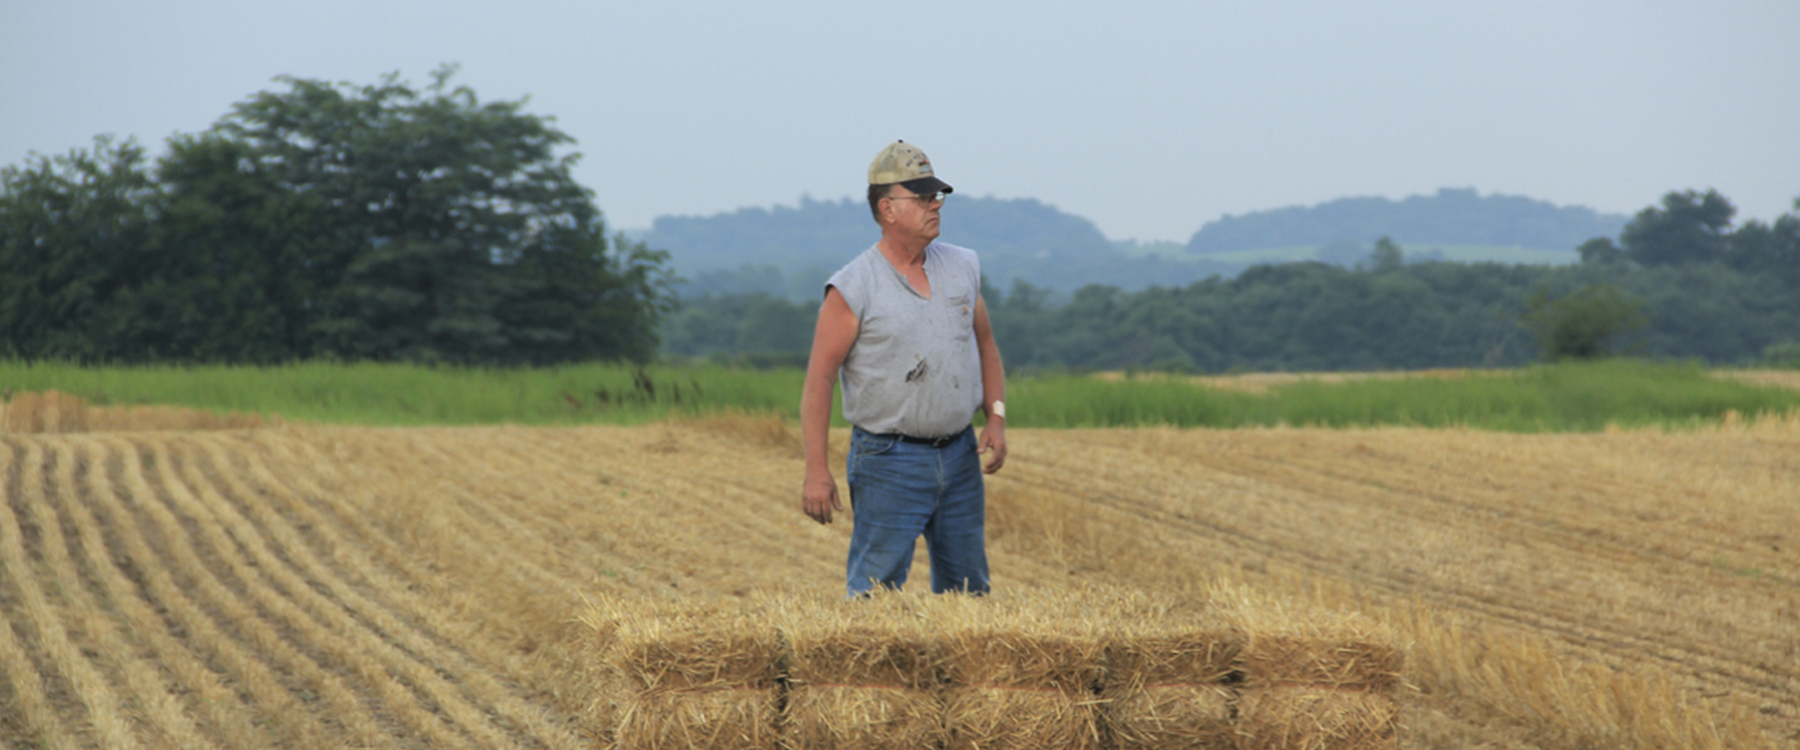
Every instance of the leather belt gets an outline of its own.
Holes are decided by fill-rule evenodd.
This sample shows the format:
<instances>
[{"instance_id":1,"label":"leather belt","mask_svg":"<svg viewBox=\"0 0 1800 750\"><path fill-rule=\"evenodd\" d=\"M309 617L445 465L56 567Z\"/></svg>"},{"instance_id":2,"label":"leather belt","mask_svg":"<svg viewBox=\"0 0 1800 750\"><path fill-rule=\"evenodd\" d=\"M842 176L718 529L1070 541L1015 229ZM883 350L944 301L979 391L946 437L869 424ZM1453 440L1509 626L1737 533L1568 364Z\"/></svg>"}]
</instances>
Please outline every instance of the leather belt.
<instances>
[{"instance_id":1,"label":"leather belt","mask_svg":"<svg viewBox=\"0 0 1800 750\"><path fill-rule=\"evenodd\" d=\"M925 438L896 433L891 433L883 435L877 435L874 437L891 437L902 442L925 445L940 449L949 445L961 437L962 433L958 432L950 435L936 438Z\"/></svg>"}]
</instances>

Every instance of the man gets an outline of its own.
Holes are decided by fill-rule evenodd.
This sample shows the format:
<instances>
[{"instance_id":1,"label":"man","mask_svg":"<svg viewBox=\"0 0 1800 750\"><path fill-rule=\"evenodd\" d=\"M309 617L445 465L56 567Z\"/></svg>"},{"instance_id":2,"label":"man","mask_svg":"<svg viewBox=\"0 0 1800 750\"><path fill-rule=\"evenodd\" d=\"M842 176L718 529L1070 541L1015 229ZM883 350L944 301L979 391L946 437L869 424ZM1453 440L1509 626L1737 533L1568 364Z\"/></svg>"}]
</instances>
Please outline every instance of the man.
<instances>
[{"instance_id":1,"label":"man","mask_svg":"<svg viewBox=\"0 0 1800 750\"><path fill-rule=\"evenodd\" d=\"M879 586L897 589L905 583L917 538L924 534L931 562L932 591L986 594L990 589L985 551L983 474L999 471L1006 457L1003 369L980 290L979 262L973 251L938 241L941 208L952 187L938 179L922 150L898 141L882 151L870 166L868 200L882 238L830 278L819 314L801 404L806 473L802 496L803 511L823 525L843 510L830 469L827 442L834 378L842 380L844 418L854 425L845 471L854 518L847 568L847 589L853 597ZM978 442L970 423L977 408L987 414ZM990 456L983 467L978 454Z\"/></svg>"}]
</instances>

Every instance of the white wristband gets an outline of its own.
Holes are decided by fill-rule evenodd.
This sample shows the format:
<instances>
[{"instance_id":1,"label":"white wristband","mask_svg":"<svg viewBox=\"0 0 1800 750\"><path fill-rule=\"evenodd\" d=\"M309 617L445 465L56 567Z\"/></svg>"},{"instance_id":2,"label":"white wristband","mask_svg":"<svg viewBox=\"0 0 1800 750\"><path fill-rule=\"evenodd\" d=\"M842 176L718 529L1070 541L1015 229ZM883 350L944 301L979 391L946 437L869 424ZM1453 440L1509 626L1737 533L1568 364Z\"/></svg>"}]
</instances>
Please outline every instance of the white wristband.
<instances>
[{"instance_id":1,"label":"white wristband","mask_svg":"<svg viewBox=\"0 0 1800 750\"><path fill-rule=\"evenodd\" d=\"M989 416L993 418L1005 419L1006 413L1004 402L997 400L991 403L989 411Z\"/></svg>"}]
</instances>

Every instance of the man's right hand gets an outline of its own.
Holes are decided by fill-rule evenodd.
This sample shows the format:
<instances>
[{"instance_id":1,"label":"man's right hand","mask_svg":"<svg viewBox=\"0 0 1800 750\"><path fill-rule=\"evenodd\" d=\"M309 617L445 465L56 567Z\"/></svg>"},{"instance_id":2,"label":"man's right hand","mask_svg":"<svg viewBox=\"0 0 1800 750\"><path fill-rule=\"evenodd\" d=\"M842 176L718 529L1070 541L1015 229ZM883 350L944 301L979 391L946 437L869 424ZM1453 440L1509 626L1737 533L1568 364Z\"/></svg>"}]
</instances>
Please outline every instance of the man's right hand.
<instances>
[{"instance_id":1,"label":"man's right hand","mask_svg":"<svg viewBox=\"0 0 1800 750\"><path fill-rule=\"evenodd\" d=\"M834 478L829 469L829 422L835 384L842 365L858 333L860 322L836 287L827 287L820 309L800 405L801 436L806 478L802 494L802 506L805 513L821 524L831 524L834 511L843 511Z\"/></svg>"},{"instance_id":2,"label":"man's right hand","mask_svg":"<svg viewBox=\"0 0 1800 750\"><path fill-rule=\"evenodd\" d=\"M842 511L843 507L840 501L834 477L828 475L822 478L808 478L804 484L802 496L802 506L805 513L820 524L831 524L833 517L833 511Z\"/></svg>"}]
</instances>

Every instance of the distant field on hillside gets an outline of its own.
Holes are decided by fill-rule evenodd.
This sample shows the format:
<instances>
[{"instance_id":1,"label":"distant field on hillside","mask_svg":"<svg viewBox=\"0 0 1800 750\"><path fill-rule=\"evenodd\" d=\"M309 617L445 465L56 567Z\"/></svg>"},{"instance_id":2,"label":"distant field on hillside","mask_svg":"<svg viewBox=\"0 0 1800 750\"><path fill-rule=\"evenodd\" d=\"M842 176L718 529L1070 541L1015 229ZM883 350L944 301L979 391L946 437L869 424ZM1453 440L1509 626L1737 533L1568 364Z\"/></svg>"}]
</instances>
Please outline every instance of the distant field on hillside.
<instances>
[{"instance_id":1,"label":"distant field on hillside","mask_svg":"<svg viewBox=\"0 0 1800 750\"><path fill-rule=\"evenodd\" d=\"M1441 252L1443 261L1468 263L1487 262L1509 264L1564 265L1576 262L1580 258L1571 250L1562 250L1485 245L1464 245L1433 243L1402 244L1406 259L1417 260ZM1317 259L1317 253L1321 246L1301 246L1252 249L1179 256L1193 259L1245 265L1285 263Z\"/></svg>"}]
</instances>

